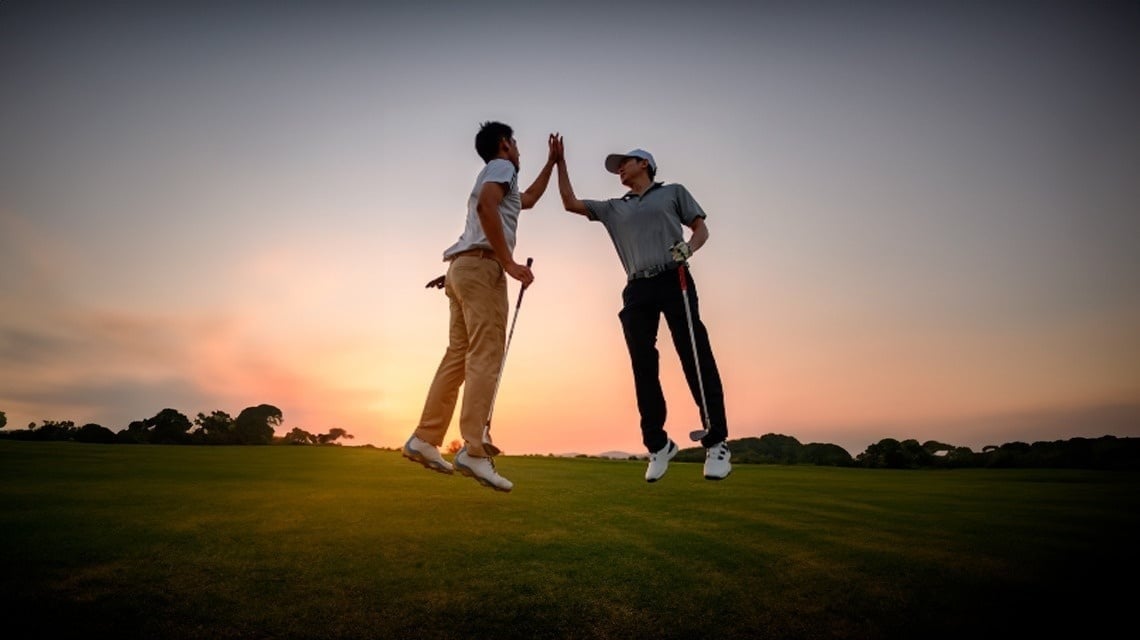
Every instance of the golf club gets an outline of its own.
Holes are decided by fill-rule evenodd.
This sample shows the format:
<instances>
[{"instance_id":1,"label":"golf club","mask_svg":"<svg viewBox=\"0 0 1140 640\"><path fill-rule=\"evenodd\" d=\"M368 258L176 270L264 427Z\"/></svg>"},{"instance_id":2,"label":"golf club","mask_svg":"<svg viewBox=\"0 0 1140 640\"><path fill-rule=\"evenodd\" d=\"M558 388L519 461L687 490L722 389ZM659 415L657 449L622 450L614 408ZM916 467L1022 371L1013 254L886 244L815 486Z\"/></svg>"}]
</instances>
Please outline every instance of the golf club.
<instances>
[{"instance_id":1,"label":"golf club","mask_svg":"<svg viewBox=\"0 0 1140 640\"><path fill-rule=\"evenodd\" d=\"M708 411L695 336L693 327L686 275L685 276L686 267L683 263L678 269L680 281L680 286L685 307L686 319L693 352L694 366L696 370L701 401L703 424L703 429L691 431L689 435L692 441L699 441L709 434Z\"/></svg>"},{"instance_id":2,"label":"golf club","mask_svg":"<svg viewBox=\"0 0 1140 640\"><path fill-rule=\"evenodd\" d=\"M501 450L492 442L490 434L491 420L506 359L522 299L526 288L525 284L520 290L516 303L511 325L504 348L503 358L495 385L487 419L482 433L482 444L485 451L491 456L501 455ZM533 262L533 258L527 257L526 267L530 268Z\"/></svg>"}]
</instances>

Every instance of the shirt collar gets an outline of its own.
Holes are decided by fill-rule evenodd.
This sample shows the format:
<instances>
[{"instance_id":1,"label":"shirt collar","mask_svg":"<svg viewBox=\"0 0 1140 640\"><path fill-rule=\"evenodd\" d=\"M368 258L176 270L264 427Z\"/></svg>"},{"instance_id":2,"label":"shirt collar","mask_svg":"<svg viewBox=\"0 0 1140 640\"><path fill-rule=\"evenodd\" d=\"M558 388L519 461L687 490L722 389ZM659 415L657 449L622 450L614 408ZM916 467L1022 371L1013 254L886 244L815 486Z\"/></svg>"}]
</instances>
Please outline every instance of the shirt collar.
<instances>
[{"instance_id":1,"label":"shirt collar","mask_svg":"<svg viewBox=\"0 0 1140 640\"><path fill-rule=\"evenodd\" d=\"M663 186L663 182L653 182L647 190L639 196L636 192L632 191L627 192L622 198L623 201L627 201L633 198L642 198L657 188Z\"/></svg>"}]
</instances>

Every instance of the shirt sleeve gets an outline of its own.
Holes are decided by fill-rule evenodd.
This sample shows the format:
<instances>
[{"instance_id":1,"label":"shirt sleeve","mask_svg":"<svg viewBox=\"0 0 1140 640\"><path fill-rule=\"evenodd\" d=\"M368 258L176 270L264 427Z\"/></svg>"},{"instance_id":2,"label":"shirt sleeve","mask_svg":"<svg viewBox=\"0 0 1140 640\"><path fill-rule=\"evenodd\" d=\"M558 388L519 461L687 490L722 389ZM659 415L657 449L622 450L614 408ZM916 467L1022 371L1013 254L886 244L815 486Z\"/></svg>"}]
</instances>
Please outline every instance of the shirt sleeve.
<instances>
[{"instance_id":1,"label":"shirt sleeve","mask_svg":"<svg viewBox=\"0 0 1140 640\"><path fill-rule=\"evenodd\" d=\"M707 218L707 215L693 197L684 186L677 185L677 189L676 200L680 219L686 226L691 225L698 218Z\"/></svg>"},{"instance_id":2,"label":"shirt sleeve","mask_svg":"<svg viewBox=\"0 0 1140 640\"><path fill-rule=\"evenodd\" d=\"M588 200L582 200L583 205L587 208L587 218L592 221L600 221L604 222L612 210L612 207L608 201Z\"/></svg>"},{"instance_id":3,"label":"shirt sleeve","mask_svg":"<svg viewBox=\"0 0 1140 640\"><path fill-rule=\"evenodd\" d=\"M496 159L488 163L480 184L491 182L507 184L511 184L515 175L515 168L509 161L501 159Z\"/></svg>"}]
</instances>

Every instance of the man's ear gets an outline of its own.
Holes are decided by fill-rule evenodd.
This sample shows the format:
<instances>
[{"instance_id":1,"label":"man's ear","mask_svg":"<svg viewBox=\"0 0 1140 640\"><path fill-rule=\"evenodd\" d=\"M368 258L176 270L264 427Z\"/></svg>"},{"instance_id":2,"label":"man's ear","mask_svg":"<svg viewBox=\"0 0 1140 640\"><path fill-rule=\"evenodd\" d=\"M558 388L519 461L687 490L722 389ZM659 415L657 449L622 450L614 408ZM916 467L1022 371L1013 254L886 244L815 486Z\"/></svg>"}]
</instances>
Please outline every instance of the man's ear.
<instances>
[{"instance_id":1,"label":"man's ear","mask_svg":"<svg viewBox=\"0 0 1140 640\"><path fill-rule=\"evenodd\" d=\"M500 154L507 153L509 154L510 148L510 141L506 138L500 138L499 143L499 150Z\"/></svg>"}]
</instances>

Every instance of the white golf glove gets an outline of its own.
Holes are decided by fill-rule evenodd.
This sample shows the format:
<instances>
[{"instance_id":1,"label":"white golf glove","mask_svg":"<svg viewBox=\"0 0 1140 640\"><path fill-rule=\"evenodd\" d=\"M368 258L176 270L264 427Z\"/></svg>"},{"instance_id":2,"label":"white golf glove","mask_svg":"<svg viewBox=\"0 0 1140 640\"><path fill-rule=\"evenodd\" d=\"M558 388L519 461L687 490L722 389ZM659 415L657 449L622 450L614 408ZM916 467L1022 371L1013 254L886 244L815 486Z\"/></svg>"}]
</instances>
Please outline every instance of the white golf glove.
<instances>
[{"instance_id":1,"label":"white golf glove","mask_svg":"<svg viewBox=\"0 0 1140 640\"><path fill-rule=\"evenodd\" d=\"M686 262L688 258L692 256L692 251L689 245L685 242L681 241L670 247L671 256L675 262Z\"/></svg>"}]
</instances>

